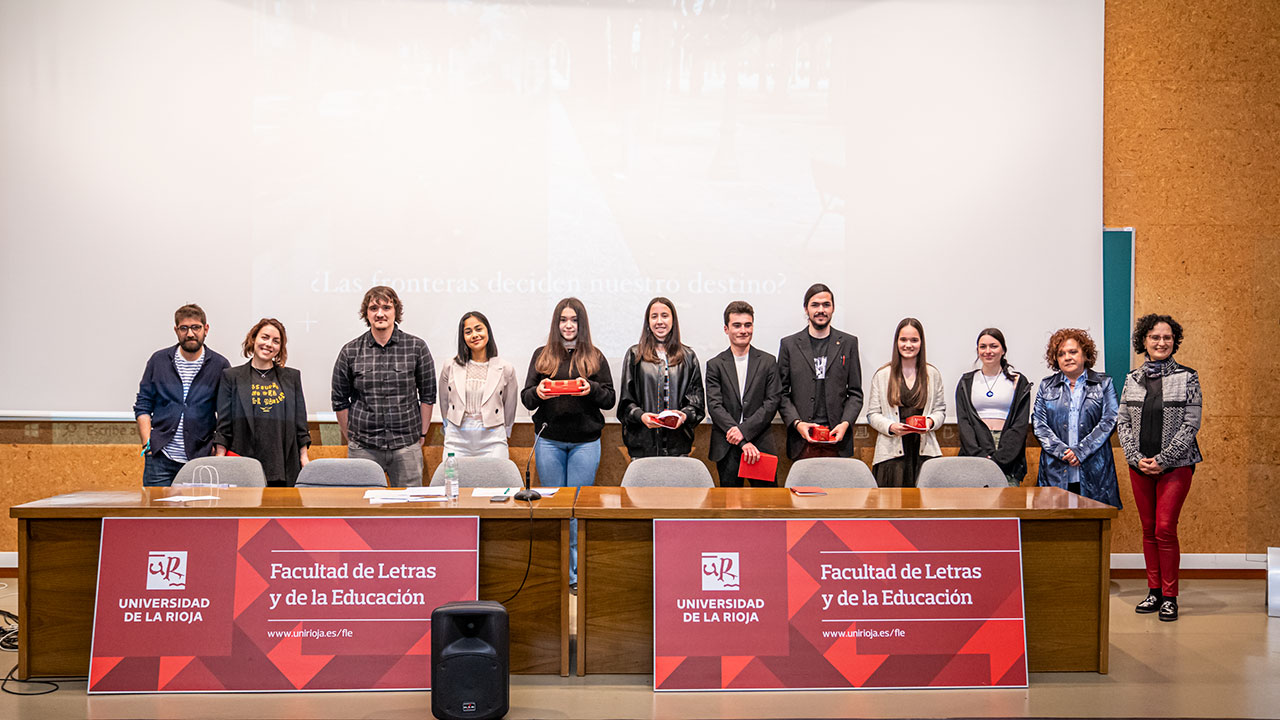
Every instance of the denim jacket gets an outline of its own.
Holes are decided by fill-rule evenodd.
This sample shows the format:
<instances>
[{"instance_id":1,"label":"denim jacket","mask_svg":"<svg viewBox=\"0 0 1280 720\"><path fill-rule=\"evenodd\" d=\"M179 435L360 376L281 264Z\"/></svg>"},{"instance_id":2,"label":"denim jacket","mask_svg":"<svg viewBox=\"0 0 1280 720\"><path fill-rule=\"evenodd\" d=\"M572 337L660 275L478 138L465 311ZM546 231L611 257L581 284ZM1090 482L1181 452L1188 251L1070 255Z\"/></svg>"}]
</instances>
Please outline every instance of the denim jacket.
<instances>
[{"instance_id":1,"label":"denim jacket","mask_svg":"<svg viewBox=\"0 0 1280 720\"><path fill-rule=\"evenodd\" d=\"M1084 398L1079 413L1079 441L1075 447L1068 447L1071 394L1065 374L1058 372L1042 380L1035 400L1033 416L1034 432L1043 448L1040 459L1038 485L1066 488L1069 465L1063 457L1066 449L1072 449L1081 462L1081 495L1117 507L1121 507L1115 466L1109 440L1117 424L1118 404L1111 377L1089 370L1080 377L1086 382Z\"/></svg>"}]
</instances>

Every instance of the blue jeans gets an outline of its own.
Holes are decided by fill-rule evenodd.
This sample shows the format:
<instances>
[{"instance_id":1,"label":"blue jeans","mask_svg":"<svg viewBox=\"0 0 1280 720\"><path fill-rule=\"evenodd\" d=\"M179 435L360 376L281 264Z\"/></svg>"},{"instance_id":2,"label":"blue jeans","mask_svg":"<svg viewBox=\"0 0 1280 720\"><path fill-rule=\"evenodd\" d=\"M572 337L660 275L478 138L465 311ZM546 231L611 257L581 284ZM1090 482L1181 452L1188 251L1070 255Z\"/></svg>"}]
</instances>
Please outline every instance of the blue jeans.
<instances>
[{"instance_id":1,"label":"blue jeans","mask_svg":"<svg viewBox=\"0 0 1280 720\"><path fill-rule=\"evenodd\" d=\"M150 452L144 456L144 469L143 482L144 486L171 486L173 481L184 464L171 459L161 451Z\"/></svg>"},{"instance_id":2,"label":"blue jeans","mask_svg":"<svg viewBox=\"0 0 1280 720\"><path fill-rule=\"evenodd\" d=\"M600 458L600 440L583 443L572 443L539 438L535 445L535 455L540 485L547 487L579 487L593 485ZM571 520L570 545L570 583L577 584L577 519Z\"/></svg>"}]
</instances>

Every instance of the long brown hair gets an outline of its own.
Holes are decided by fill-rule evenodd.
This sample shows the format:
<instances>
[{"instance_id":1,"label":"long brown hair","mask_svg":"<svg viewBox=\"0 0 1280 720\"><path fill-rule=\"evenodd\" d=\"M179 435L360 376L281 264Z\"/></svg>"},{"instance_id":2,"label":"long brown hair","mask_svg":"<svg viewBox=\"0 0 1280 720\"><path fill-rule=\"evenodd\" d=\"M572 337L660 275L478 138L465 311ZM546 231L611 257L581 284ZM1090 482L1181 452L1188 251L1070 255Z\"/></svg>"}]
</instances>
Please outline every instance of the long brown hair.
<instances>
[{"instance_id":1,"label":"long brown hair","mask_svg":"<svg viewBox=\"0 0 1280 720\"><path fill-rule=\"evenodd\" d=\"M582 302L575 297L567 297L558 302L553 313L547 342L536 359L535 370L540 374L552 377L566 360L570 360L570 371L573 376L586 378L596 373L600 368L602 355L594 346L591 340L587 312ZM571 308L576 312L578 329L574 352L570 355L559 329L559 320L565 308Z\"/></svg>"},{"instance_id":2,"label":"long brown hair","mask_svg":"<svg viewBox=\"0 0 1280 720\"><path fill-rule=\"evenodd\" d=\"M648 304L644 313L643 325L638 348L640 359L644 361L655 363L659 362L657 351L658 345L665 345L668 365L676 365L684 361L684 353L680 338L678 315L674 303L665 297L654 297ZM649 317L652 307L656 304L662 304L670 309L672 316L671 328L665 343L660 343L650 328Z\"/></svg>"},{"instance_id":3,"label":"long brown hair","mask_svg":"<svg viewBox=\"0 0 1280 720\"><path fill-rule=\"evenodd\" d=\"M894 333L892 360L888 365L890 372L887 401L890 406L900 407L904 405L912 407L921 407L928 396L929 377L926 356L925 335L920 321L911 316L900 321ZM902 330L908 326L913 327L920 334L920 348L915 360L916 370L916 382L908 397L901 397L899 390L903 378L901 357L898 346L898 339Z\"/></svg>"}]
</instances>

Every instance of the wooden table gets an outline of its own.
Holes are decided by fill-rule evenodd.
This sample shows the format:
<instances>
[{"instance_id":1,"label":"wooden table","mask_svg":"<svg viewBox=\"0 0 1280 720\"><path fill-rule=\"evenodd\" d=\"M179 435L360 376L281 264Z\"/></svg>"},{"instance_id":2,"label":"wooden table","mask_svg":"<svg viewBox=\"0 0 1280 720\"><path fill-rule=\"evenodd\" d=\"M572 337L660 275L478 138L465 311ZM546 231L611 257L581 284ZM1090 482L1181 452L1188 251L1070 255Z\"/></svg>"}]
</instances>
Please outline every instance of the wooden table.
<instances>
[{"instance_id":1,"label":"wooden table","mask_svg":"<svg viewBox=\"0 0 1280 720\"><path fill-rule=\"evenodd\" d=\"M579 553L577 635L577 673L653 673L653 571L652 520L656 518L810 518L1020 517L1029 670L1035 672L1072 671L1107 672L1111 519L1117 516L1117 509L1055 488L859 489L829 490L826 496L798 497L784 489L583 487L573 513L579 520Z\"/></svg>"},{"instance_id":2,"label":"wooden table","mask_svg":"<svg viewBox=\"0 0 1280 720\"><path fill-rule=\"evenodd\" d=\"M192 502L178 507L154 499L180 492L169 488L144 488L123 492L78 492L16 506L9 513L19 521L19 629L18 678L88 675L101 526L104 517L250 517L472 515L480 517L479 598L501 601L515 592L525 574L532 532L532 563L523 590L506 606L510 614L510 660L512 673L569 675L568 565L569 561L569 525L575 493L570 489L530 504L511 501L500 504L469 496L467 488L455 504L421 503L372 505L362 497L366 488L227 488L217 490L220 500Z\"/></svg>"}]
</instances>

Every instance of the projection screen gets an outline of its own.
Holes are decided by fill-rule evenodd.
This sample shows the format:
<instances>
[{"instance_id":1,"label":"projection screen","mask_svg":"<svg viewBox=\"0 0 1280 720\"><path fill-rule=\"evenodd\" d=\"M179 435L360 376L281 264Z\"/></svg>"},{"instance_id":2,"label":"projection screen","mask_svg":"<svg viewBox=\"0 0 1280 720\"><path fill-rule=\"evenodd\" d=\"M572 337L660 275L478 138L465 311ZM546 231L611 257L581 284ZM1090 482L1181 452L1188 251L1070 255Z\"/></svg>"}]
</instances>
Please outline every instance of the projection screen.
<instances>
[{"instance_id":1,"label":"projection screen","mask_svg":"<svg viewBox=\"0 0 1280 720\"><path fill-rule=\"evenodd\" d=\"M290 364L301 369L311 415L330 419L329 380L339 347L366 329L357 314L363 291L378 283L394 286L406 304L402 328L427 340L439 367L455 354L458 319L471 308L487 313L501 351L523 377L532 351L546 341L553 305L568 294L585 301L596 341L620 376L620 358L639 335L646 301L659 294L675 301L685 342L705 361L727 346L720 313L730 300L745 299L756 307L755 345L776 354L780 337L803 328L802 295L809 284L823 281L836 291L835 326L860 336L864 380L890 357L893 328L906 315L923 320L929 356L951 388L973 366L977 330L994 325L1006 331L1012 363L1035 379L1045 374L1044 341L1059 326L1101 329L1103 0L634 0L553 2L301 0L0 0L0 291L3 295L0 414L8 418L128 418L146 357L174 341L172 312L186 302L200 303L210 315L209 345L239 364L244 334L259 317L279 317L288 328Z\"/></svg>"}]
</instances>

